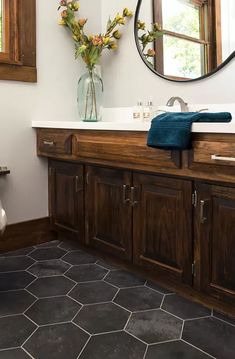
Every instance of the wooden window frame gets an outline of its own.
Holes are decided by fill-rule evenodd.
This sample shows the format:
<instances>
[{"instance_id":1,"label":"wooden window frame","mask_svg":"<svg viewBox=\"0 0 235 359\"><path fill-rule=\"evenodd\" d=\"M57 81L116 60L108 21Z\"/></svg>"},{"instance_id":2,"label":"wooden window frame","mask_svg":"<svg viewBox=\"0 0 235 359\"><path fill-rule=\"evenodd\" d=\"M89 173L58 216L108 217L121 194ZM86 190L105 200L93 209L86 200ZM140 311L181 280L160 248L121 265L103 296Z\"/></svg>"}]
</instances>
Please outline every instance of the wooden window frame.
<instances>
[{"instance_id":1,"label":"wooden window frame","mask_svg":"<svg viewBox=\"0 0 235 359\"><path fill-rule=\"evenodd\" d=\"M221 23L221 0L209 0L205 1L201 0L192 0L197 6L201 6L200 17L200 23L202 24L200 38L198 39L182 34L176 33L163 29L163 33L177 38L191 41L200 44L204 46L204 64L205 72L202 76L216 69L222 62L222 46ZM191 78L181 77L170 75L165 75L164 72L163 36L156 40L154 45L156 54L154 66L157 72L162 74L166 77L173 80L192 80ZM153 22L156 22L163 26L162 9L162 0L153 0ZM207 6L207 14L206 16L205 6Z\"/></svg>"},{"instance_id":2,"label":"wooden window frame","mask_svg":"<svg viewBox=\"0 0 235 359\"><path fill-rule=\"evenodd\" d=\"M35 83L37 80L36 57L36 0L3 0L5 17L4 27L5 25L5 41L4 52L0 52L0 80L9 80Z\"/></svg>"}]
</instances>

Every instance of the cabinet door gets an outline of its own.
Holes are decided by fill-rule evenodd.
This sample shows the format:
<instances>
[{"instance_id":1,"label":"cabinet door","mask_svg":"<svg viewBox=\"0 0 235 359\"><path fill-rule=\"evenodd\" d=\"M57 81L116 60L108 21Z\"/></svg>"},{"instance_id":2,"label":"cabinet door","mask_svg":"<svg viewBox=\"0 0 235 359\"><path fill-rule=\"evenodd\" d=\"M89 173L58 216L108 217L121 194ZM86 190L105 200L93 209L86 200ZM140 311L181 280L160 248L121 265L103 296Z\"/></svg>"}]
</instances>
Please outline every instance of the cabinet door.
<instances>
[{"instance_id":1,"label":"cabinet door","mask_svg":"<svg viewBox=\"0 0 235 359\"><path fill-rule=\"evenodd\" d=\"M233 303L235 303L235 188L226 187L204 184L196 184L198 196L198 200L196 212L195 229L196 236L195 241L196 274L195 283L195 287L217 298Z\"/></svg>"},{"instance_id":2,"label":"cabinet door","mask_svg":"<svg viewBox=\"0 0 235 359\"><path fill-rule=\"evenodd\" d=\"M192 283L192 222L192 184L190 181L140 174L134 174L134 186L135 190L134 201L134 237L133 241L134 245L134 260L136 264L154 269L157 274L169 276L180 281L190 284Z\"/></svg>"},{"instance_id":3,"label":"cabinet door","mask_svg":"<svg viewBox=\"0 0 235 359\"><path fill-rule=\"evenodd\" d=\"M83 173L83 167L82 165L63 162L55 161L49 161L49 211L52 225L57 229L72 233L74 238L82 242L84 239L84 206Z\"/></svg>"},{"instance_id":4,"label":"cabinet door","mask_svg":"<svg viewBox=\"0 0 235 359\"><path fill-rule=\"evenodd\" d=\"M99 167L87 167L87 171L86 204L86 240L88 244L110 253L124 259L132 259L132 210L129 197L130 196L131 176L131 172L115 169L111 169Z\"/></svg>"}]
</instances>

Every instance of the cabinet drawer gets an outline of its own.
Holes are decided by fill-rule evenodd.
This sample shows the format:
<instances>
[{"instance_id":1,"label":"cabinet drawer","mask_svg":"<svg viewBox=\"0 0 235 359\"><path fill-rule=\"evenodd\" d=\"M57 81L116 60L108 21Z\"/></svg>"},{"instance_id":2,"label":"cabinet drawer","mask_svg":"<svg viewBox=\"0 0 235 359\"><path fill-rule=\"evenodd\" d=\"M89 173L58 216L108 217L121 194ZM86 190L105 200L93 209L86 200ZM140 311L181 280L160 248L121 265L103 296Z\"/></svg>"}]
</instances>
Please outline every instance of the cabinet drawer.
<instances>
[{"instance_id":1,"label":"cabinet drawer","mask_svg":"<svg viewBox=\"0 0 235 359\"><path fill-rule=\"evenodd\" d=\"M89 160L104 161L112 163L139 165L150 166L157 168L161 167L164 168L180 168L180 151L165 151L148 147L146 143L147 142L146 133L142 132L135 132L117 131L113 132L109 131L82 131L81 133L76 135L76 144L74 147L74 155L83 160Z\"/></svg>"},{"instance_id":2,"label":"cabinet drawer","mask_svg":"<svg viewBox=\"0 0 235 359\"><path fill-rule=\"evenodd\" d=\"M37 134L37 138L38 154L61 154L68 155L72 153L72 137L70 132L62 131L55 131L40 129Z\"/></svg>"},{"instance_id":3,"label":"cabinet drawer","mask_svg":"<svg viewBox=\"0 0 235 359\"><path fill-rule=\"evenodd\" d=\"M193 163L197 163L222 166L235 166L235 143L230 142L204 141L194 141L193 146Z\"/></svg>"}]
</instances>

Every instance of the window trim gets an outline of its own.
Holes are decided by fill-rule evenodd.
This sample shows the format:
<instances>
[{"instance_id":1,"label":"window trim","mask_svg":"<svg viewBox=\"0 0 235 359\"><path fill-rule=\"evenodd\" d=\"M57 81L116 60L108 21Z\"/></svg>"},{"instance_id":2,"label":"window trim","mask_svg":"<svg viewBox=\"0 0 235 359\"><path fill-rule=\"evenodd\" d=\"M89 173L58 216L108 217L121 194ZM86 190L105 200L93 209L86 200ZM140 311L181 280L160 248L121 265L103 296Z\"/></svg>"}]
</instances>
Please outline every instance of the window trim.
<instances>
[{"instance_id":1,"label":"window trim","mask_svg":"<svg viewBox=\"0 0 235 359\"><path fill-rule=\"evenodd\" d=\"M5 53L0 53L0 80L9 80L27 82L37 82L36 55L36 0L3 0L7 15L6 19L7 23L6 24L7 44Z\"/></svg>"},{"instance_id":2,"label":"window trim","mask_svg":"<svg viewBox=\"0 0 235 359\"><path fill-rule=\"evenodd\" d=\"M210 73L222 63L221 17L221 0L191 0L195 5L202 8L200 11L200 23L204 23L201 29L200 39L192 38L186 35L162 29L164 34L183 39L203 45L204 45L204 63L205 73L200 76L203 77L208 73ZM175 80L193 80L192 78L173 76L175 75L168 75L164 74L163 45L163 37L160 37L155 41L154 46L156 54L154 65L156 71L163 74L164 78ZM153 22L157 22L162 26L163 22L162 13L162 0L153 0ZM206 21L208 21L207 29L209 29L207 37L206 34ZM205 5L207 8L207 17L205 13ZM214 33L212 29L217 29Z\"/></svg>"}]
</instances>

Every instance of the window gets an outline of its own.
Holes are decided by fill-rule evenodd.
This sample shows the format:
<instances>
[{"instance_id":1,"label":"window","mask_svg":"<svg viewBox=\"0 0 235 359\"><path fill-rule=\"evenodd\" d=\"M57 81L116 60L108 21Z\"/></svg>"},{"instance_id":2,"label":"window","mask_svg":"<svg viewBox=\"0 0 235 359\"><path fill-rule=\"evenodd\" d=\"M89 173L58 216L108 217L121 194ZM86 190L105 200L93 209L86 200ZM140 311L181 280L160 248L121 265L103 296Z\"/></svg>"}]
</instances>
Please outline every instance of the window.
<instances>
[{"instance_id":1,"label":"window","mask_svg":"<svg viewBox=\"0 0 235 359\"><path fill-rule=\"evenodd\" d=\"M0 80L12 80L30 82L36 82L37 78L36 63L36 0L0 0Z\"/></svg>"},{"instance_id":2,"label":"window","mask_svg":"<svg viewBox=\"0 0 235 359\"><path fill-rule=\"evenodd\" d=\"M221 63L221 51L219 37L221 37L220 18L220 0L171 0L169 5L169 0L153 0L154 8L154 21L159 23L162 27L163 31L163 36L156 41L155 47L156 53L155 66L157 71L170 78L180 80L191 79L200 77L210 72Z\"/></svg>"}]
</instances>

